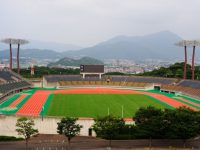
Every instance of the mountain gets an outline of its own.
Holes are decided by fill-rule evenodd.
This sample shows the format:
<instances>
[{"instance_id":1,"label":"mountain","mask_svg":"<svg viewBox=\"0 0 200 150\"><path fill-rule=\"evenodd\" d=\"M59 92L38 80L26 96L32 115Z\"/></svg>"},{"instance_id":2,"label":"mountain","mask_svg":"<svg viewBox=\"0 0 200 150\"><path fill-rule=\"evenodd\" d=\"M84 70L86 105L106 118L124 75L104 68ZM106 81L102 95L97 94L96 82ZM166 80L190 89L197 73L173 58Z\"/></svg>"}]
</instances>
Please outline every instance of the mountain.
<instances>
[{"instance_id":1,"label":"mountain","mask_svg":"<svg viewBox=\"0 0 200 150\"><path fill-rule=\"evenodd\" d=\"M35 40L29 40L29 43L25 45L22 45L21 48L26 49L52 49L56 51L56 52L60 52L72 50L78 50L82 48L82 47L70 44L66 44L54 42L50 42ZM0 50L4 50L9 48L9 45L2 43L0 43ZM17 48L17 46L15 45L13 45L13 48Z\"/></svg>"},{"instance_id":2,"label":"mountain","mask_svg":"<svg viewBox=\"0 0 200 150\"><path fill-rule=\"evenodd\" d=\"M177 41L181 40L181 37L171 32L167 31L163 31L161 32L160 32L148 35L140 36L118 36L111 39L103 42L91 47L78 50L79 51L71 51L63 52L63 54L71 57L78 56L88 56L93 57L99 59L131 59L135 60L150 59L163 59L182 58L183 56L183 49L174 45Z\"/></svg>"},{"instance_id":3,"label":"mountain","mask_svg":"<svg viewBox=\"0 0 200 150\"><path fill-rule=\"evenodd\" d=\"M77 58L85 57L86 56L102 60L109 59L129 59L137 61L148 59L163 59L161 60L170 59L178 59L183 58L184 54L182 47L178 47L174 45L176 42L181 40L181 37L180 37L174 33L167 31L163 31L152 34L141 36L123 36L125 35L118 36L106 41L100 43L91 47L83 48L79 50L72 50L61 52L57 50L62 46L58 46L54 43L46 43L46 48L47 46L51 49L41 49L45 44L43 46L39 44L35 44L35 48L28 49L24 49L28 45L32 47L30 43L26 45L21 46L20 57L27 57L39 59L60 59L64 57ZM9 50L0 51L0 58L9 58ZM196 50L196 56L198 57L200 51ZM188 53L191 54L191 52L189 49ZM8 45L6 45L6 46L8 50ZM15 57L16 52L14 52ZM34 41L32 44L34 45Z\"/></svg>"},{"instance_id":4,"label":"mountain","mask_svg":"<svg viewBox=\"0 0 200 150\"><path fill-rule=\"evenodd\" d=\"M85 57L78 59L74 59L66 57L64 58L63 58L57 61L58 62L51 63L48 65L49 67L58 66L80 66L82 64L86 64L88 65L95 64L99 65L104 63L103 62L99 60L89 57Z\"/></svg>"},{"instance_id":5,"label":"mountain","mask_svg":"<svg viewBox=\"0 0 200 150\"><path fill-rule=\"evenodd\" d=\"M40 59L58 59L63 57L61 53L56 52L52 50L46 50L48 49L43 50L39 49L20 49L20 55L21 59L23 57L27 58ZM8 48L7 50L0 51L0 59L8 59L10 55L9 52ZM18 50L14 49L13 50L13 57L16 57L16 51Z\"/></svg>"}]
</instances>

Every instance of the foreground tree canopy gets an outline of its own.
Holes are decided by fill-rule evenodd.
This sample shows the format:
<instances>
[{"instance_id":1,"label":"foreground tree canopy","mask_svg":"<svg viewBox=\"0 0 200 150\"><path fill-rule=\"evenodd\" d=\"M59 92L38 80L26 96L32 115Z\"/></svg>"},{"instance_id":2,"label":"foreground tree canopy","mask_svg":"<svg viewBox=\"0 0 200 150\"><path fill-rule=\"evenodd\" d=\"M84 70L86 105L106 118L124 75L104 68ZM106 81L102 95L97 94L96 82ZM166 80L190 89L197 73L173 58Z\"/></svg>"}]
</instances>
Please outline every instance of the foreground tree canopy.
<instances>
[{"instance_id":1,"label":"foreground tree canopy","mask_svg":"<svg viewBox=\"0 0 200 150\"><path fill-rule=\"evenodd\" d=\"M79 118L65 117L67 118L62 118L60 122L56 123L58 124L57 131L57 133L65 135L68 139L68 149L70 149L70 143L72 138L76 136L80 133L80 128L81 130L82 126L78 124L76 124L76 122L78 119Z\"/></svg>"},{"instance_id":2,"label":"foreground tree canopy","mask_svg":"<svg viewBox=\"0 0 200 150\"><path fill-rule=\"evenodd\" d=\"M18 134L23 136L26 142L26 150L28 147L28 141L31 137L32 136L38 133L38 130L33 128L34 124L35 125L33 120L25 117L22 117L18 119L16 125L17 129L16 127L16 132L17 130Z\"/></svg>"},{"instance_id":3,"label":"foreground tree canopy","mask_svg":"<svg viewBox=\"0 0 200 150\"><path fill-rule=\"evenodd\" d=\"M125 125L125 122L121 118L111 117L113 116L108 116L101 118L96 119L93 128L99 138L100 137L107 139L134 139L138 138L147 139L182 139L183 141L200 135L200 112L194 111L188 108L182 107L172 110L168 109L162 110L151 106L144 108L140 108L132 119L135 120L135 124L131 125Z\"/></svg>"},{"instance_id":4,"label":"foreground tree canopy","mask_svg":"<svg viewBox=\"0 0 200 150\"><path fill-rule=\"evenodd\" d=\"M112 139L120 134L120 130L124 127L125 123L124 123L123 119L115 117L109 115L109 116L102 117L95 120L95 124L93 125L93 129L96 133L98 137L102 137L103 138L108 139L110 140L110 144L109 144L111 147L111 141Z\"/></svg>"}]
</instances>

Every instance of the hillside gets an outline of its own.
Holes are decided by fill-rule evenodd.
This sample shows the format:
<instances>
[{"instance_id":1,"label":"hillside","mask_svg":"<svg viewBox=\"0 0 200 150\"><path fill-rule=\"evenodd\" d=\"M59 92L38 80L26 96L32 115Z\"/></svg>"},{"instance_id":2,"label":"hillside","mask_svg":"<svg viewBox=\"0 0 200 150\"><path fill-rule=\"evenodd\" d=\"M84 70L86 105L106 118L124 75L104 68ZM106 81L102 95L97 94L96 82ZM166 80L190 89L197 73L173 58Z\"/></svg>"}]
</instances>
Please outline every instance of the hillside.
<instances>
[{"instance_id":1,"label":"hillside","mask_svg":"<svg viewBox=\"0 0 200 150\"><path fill-rule=\"evenodd\" d=\"M34 59L57 59L62 58L62 54L58 52L52 51L54 50L43 49L45 50L39 49L20 49L20 57L22 57ZM0 58L3 59L8 59L10 55L9 52L8 48L7 50L4 50L0 51ZM13 49L13 57L16 57L16 49Z\"/></svg>"},{"instance_id":2,"label":"hillside","mask_svg":"<svg viewBox=\"0 0 200 150\"><path fill-rule=\"evenodd\" d=\"M51 67L56 66L80 66L82 64L89 64L87 65L94 64L103 64L103 62L99 60L89 57L85 57L78 59L74 59L66 57L64 58L63 58L54 63L51 63L47 66Z\"/></svg>"},{"instance_id":3,"label":"hillside","mask_svg":"<svg viewBox=\"0 0 200 150\"><path fill-rule=\"evenodd\" d=\"M174 45L177 41L181 40L181 37L171 32L167 31L162 31L164 32L160 32L148 35L140 36L121 36L115 37L109 40L96 45L92 47L86 48L76 51L72 51L64 52L64 54L72 57L77 56L88 56L100 59L131 59L135 60L148 59L164 59L181 58L183 57L183 53L181 48Z\"/></svg>"},{"instance_id":4,"label":"hillside","mask_svg":"<svg viewBox=\"0 0 200 150\"><path fill-rule=\"evenodd\" d=\"M148 59L158 59L162 60L173 59L180 59L184 58L183 48L175 46L175 43L182 38L174 33L167 31L161 31L163 32L154 33L149 35L139 36L118 36L106 41L100 43L91 47L75 50L68 51L58 52L59 47L55 47L50 44L47 46L42 45L42 46L38 44L38 47L34 47L33 44L31 49L25 49L25 44L22 48L20 52L20 57L32 58L39 59L53 59L51 60L60 59L66 57L75 58L90 57L102 60L109 59L129 59L137 61ZM9 58L9 49L0 51L0 58ZM196 57L198 58L200 55L199 51L196 51ZM14 58L16 55L16 49L13 54ZM26 45L31 47L31 43ZM189 50L187 55L191 55ZM45 47L49 48L41 49Z\"/></svg>"},{"instance_id":5,"label":"hillside","mask_svg":"<svg viewBox=\"0 0 200 150\"><path fill-rule=\"evenodd\" d=\"M152 72L145 72L144 74L140 74L140 75L145 76L162 77L177 78L183 78L184 70L184 64L183 62L181 63L176 63L166 68L164 67L159 68L161 69L150 71ZM195 66L195 79L200 79L200 75L199 77L200 71L200 66ZM187 64L187 79L191 79L191 65Z\"/></svg>"},{"instance_id":6,"label":"hillside","mask_svg":"<svg viewBox=\"0 0 200 150\"><path fill-rule=\"evenodd\" d=\"M57 51L55 52L60 52L72 50L78 50L82 48L82 47L76 45L70 44L66 44L55 42L42 41L36 40L29 40L28 39L29 43L25 45L22 45L22 49L51 49ZM0 51L3 50L8 49L9 47L9 45L5 44L0 42ZM18 46L14 45L13 44L13 48L15 48Z\"/></svg>"}]
</instances>

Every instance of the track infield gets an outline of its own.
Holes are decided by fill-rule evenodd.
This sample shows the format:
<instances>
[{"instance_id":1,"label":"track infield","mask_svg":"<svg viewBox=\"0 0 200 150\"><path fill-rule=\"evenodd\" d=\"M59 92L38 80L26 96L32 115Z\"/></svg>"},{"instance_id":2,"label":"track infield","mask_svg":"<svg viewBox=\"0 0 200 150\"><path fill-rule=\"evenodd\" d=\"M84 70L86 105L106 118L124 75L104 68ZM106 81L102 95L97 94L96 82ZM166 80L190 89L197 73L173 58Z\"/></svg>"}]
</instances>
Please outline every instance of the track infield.
<instances>
[{"instance_id":1,"label":"track infield","mask_svg":"<svg viewBox=\"0 0 200 150\"><path fill-rule=\"evenodd\" d=\"M29 95L23 100L19 100L15 94L14 99L8 100L8 102L0 105L0 113L13 115L26 116L33 116L37 117L42 116L61 116L84 117L89 117L95 118L99 116L104 116L110 114L117 116L129 117L133 117L134 113L141 107L145 107L150 105L161 109L168 108L173 109L177 108L181 106L185 106L190 108L194 110L200 110L199 104L196 101L188 99L183 101L183 97L171 96L165 94L153 92L136 91L130 90L121 89L103 88L81 88L79 89L68 89L56 90L34 89L34 92L30 91ZM9 109L10 102L16 103L17 106L15 111ZM17 103L15 101L18 99Z\"/></svg>"},{"instance_id":2,"label":"track infield","mask_svg":"<svg viewBox=\"0 0 200 150\"><path fill-rule=\"evenodd\" d=\"M61 94L55 94L53 97L52 101L47 113L47 116L63 116L82 117L97 118L98 116L115 115L113 116L124 117L133 117L133 116L138 109L143 106L146 107L150 105L162 109L167 108L167 105L163 105L165 104L157 100L148 96L139 94L130 94L126 95L118 94L69 94L65 95Z\"/></svg>"}]
</instances>

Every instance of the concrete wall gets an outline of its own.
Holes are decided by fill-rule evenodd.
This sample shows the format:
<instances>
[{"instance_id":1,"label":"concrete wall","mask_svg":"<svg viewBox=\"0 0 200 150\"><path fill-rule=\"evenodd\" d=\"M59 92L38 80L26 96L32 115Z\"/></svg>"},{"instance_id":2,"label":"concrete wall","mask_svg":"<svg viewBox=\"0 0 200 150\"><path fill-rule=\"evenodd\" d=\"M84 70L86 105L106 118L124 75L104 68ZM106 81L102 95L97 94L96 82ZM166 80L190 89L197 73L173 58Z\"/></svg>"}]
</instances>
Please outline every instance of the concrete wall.
<instances>
[{"instance_id":1,"label":"concrete wall","mask_svg":"<svg viewBox=\"0 0 200 150\"><path fill-rule=\"evenodd\" d=\"M33 87L37 88L41 88L42 86L42 81L40 80L30 80L31 84L32 82Z\"/></svg>"},{"instance_id":2,"label":"concrete wall","mask_svg":"<svg viewBox=\"0 0 200 150\"><path fill-rule=\"evenodd\" d=\"M35 123L35 128L37 128L41 134L57 134L57 122L61 121L60 120L59 118L45 118L44 117L43 122L41 118L33 118L33 119ZM16 127L16 125L15 127L18 117L12 116L0 116L0 135L14 136L18 136L16 130L15 132ZM89 127L90 129L94 122L94 120L93 119L89 119L85 118L87 119L79 119L77 122L77 124L79 124L83 126L83 127L80 132L80 135L84 136L88 136L88 133ZM95 136L94 132L93 131L92 135Z\"/></svg>"}]
</instances>

